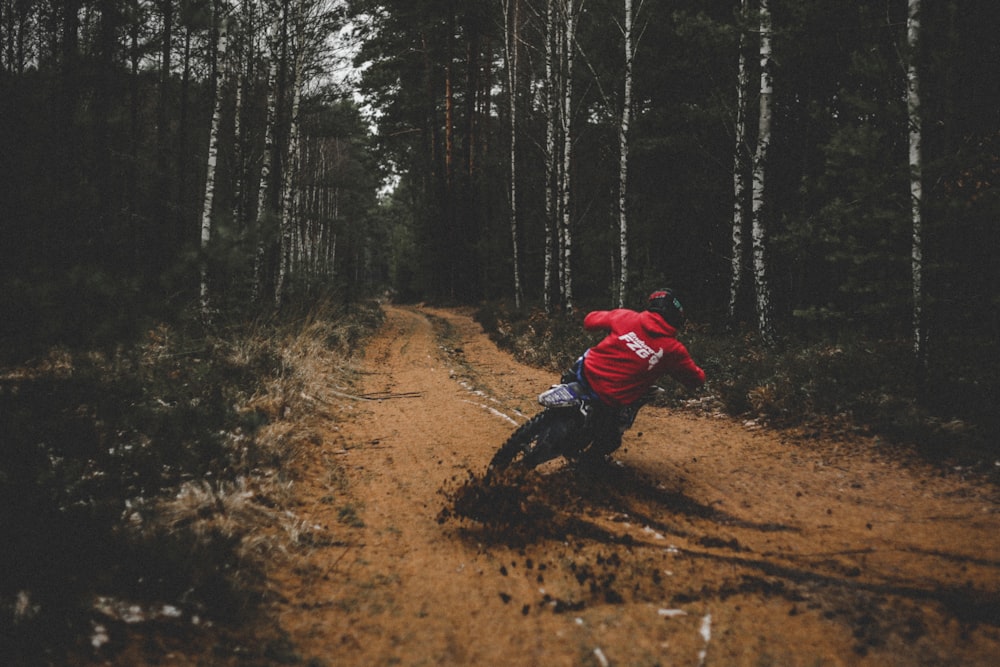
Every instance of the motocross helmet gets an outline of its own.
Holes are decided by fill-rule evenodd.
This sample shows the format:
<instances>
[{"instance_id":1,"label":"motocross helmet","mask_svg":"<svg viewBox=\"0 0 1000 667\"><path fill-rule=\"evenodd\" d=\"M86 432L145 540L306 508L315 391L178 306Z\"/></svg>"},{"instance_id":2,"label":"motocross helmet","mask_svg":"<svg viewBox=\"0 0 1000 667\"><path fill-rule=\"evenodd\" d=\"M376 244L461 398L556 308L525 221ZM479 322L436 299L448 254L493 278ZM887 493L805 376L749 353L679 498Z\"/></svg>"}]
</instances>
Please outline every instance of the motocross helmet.
<instances>
[{"instance_id":1,"label":"motocross helmet","mask_svg":"<svg viewBox=\"0 0 1000 667\"><path fill-rule=\"evenodd\" d=\"M685 316L683 307L679 300L677 299L673 290L669 288L663 288L653 292L648 296L647 310L658 313L669 324L678 330L682 329L685 323Z\"/></svg>"}]
</instances>

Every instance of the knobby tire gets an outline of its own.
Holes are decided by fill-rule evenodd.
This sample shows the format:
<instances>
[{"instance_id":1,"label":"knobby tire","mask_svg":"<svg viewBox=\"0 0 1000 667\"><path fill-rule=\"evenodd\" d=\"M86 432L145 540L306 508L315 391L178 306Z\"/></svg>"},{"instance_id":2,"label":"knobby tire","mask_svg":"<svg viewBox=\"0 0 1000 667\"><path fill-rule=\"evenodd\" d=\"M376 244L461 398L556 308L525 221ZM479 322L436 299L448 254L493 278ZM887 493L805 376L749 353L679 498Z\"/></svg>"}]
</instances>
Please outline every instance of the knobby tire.
<instances>
[{"instance_id":1,"label":"knobby tire","mask_svg":"<svg viewBox=\"0 0 1000 667\"><path fill-rule=\"evenodd\" d=\"M520 462L537 447L539 438L551 416L547 410L536 415L519 427L497 451L490 462L488 469L490 473L497 473L515 464L515 459Z\"/></svg>"}]
</instances>

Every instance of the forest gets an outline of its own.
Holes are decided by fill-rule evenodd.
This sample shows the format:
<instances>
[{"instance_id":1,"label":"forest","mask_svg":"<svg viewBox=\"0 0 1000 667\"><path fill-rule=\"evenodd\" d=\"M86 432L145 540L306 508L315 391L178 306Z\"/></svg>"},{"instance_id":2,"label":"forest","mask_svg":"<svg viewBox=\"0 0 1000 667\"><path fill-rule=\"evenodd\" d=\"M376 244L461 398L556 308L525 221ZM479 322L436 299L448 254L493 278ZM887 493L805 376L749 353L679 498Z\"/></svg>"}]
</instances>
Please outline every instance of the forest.
<instances>
[{"instance_id":1,"label":"forest","mask_svg":"<svg viewBox=\"0 0 1000 667\"><path fill-rule=\"evenodd\" d=\"M5 351L14 357L56 342L107 342L192 308L207 312L271 307L330 288L354 298L388 289L399 298L475 303L497 299L554 314L592 305L633 304L660 283L680 289L699 321L733 328L746 325L764 338L893 339L912 343L919 365L944 363L935 376L964 376L992 363L998 337L995 217L1000 85L996 16L989 3L828 2L613 2L609 0L458 2L13 2L2 6L2 268Z\"/></svg>"},{"instance_id":2,"label":"forest","mask_svg":"<svg viewBox=\"0 0 1000 667\"><path fill-rule=\"evenodd\" d=\"M372 323L371 298L473 307L498 341L516 349L574 329L587 308L638 307L651 288L677 288L690 316L689 338L729 410L793 422L802 411L857 417L894 435L959 434L984 462L996 457L1000 387L1000 195L1000 14L991 0L473 0L0 0L0 297L5 453L0 478L5 497L16 498L19 446L44 465L30 436L12 436L36 412L66 391L30 393L14 387L26 375L13 369L68 355L123 374L127 347L163 340L173 327L199 338L304 321L313 304ZM217 429L229 395L212 373L195 366L157 369L172 378L185 374L206 411L196 426ZM237 380L249 384L254 369L281 373L277 352L256 350ZM108 400L138 401L141 380L115 377ZM331 337L348 350L360 337L354 329ZM157 438L188 437L157 419ZM215 454L202 453L198 470L215 469Z\"/></svg>"}]
</instances>

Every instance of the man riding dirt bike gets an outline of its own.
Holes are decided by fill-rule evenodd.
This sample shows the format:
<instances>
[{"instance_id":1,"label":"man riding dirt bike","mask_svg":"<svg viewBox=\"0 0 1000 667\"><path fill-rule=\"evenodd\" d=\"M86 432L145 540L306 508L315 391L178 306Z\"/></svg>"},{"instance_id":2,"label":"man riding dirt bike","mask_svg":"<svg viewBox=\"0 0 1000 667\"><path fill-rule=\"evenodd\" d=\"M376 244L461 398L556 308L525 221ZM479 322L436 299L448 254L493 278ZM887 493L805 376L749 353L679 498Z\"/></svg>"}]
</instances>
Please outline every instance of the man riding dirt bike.
<instances>
[{"instance_id":1,"label":"man riding dirt bike","mask_svg":"<svg viewBox=\"0 0 1000 667\"><path fill-rule=\"evenodd\" d=\"M492 458L487 476L513 465L531 468L561 455L585 463L607 461L608 455L620 447L622 434L632 424L639 408L654 396L656 381L667 374L691 390L705 383L705 373L694 361L685 347L676 337L686 321L683 307L671 289L659 289L650 294L645 311L622 309L589 312L584 319L584 328L590 331L607 330L609 334L596 345L588 349L561 378L562 383L539 395L539 401L546 409L518 428Z\"/></svg>"}]
</instances>

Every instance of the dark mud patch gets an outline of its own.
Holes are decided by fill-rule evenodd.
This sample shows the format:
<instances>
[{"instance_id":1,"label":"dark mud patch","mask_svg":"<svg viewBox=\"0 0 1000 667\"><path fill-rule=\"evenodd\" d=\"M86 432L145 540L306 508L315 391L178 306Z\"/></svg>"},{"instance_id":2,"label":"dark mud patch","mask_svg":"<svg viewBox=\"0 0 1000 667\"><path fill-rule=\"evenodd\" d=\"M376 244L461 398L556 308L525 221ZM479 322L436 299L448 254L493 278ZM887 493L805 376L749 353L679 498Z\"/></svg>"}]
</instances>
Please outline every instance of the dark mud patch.
<instances>
[{"instance_id":1,"label":"dark mud patch","mask_svg":"<svg viewBox=\"0 0 1000 667\"><path fill-rule=\"evenodd\" d=\"M627 543L628 538L616 535L578 517L580 502L570 475L541 475L537 472L511 469L487 479L470 472L465 480L454 479L438 492L446 498L446 503L438 515L438 522L442 524L451 520L472 520L463 527L466 532L475 533L478 539L487 543L522 546L548 540L564 541L573 537L608 543Z\"/></svg>"},{"instance_id":2,"label":"dark mud patch","mask_svg":"<svg viewBox=\"0 0 1000 667\"><path fill-rule=\"evenodd\" d=\"M466 478L454 477L438 491L447 501L438 516L439 523L455 520L470 520L495 541L513 545L574 536L609 544L632 544L635 540L629 533L607 531L582 517L587 516L607 515L644 526L661 534L689 539L706 547L721 548L737 552L747 550L732 536L695 534L689 525L742 528L760 532L796 532L797 528L775 523L757 523L736 517L717 508L702 504L680 492L668 488L643 472L626 466L610 465L596 467L568 465L547 473L512 468L489 477L470 472Z\"/></svg>"},{"instance_id":3,"label":"dark mud patch","mask_svg":"<svg viewBox=\"0 0 1000 667\"><path fill-rule=\"evenodd\" d=\"M870 578L852 564L799 558L790 553L777 558L755 553L742 539L765 533L802 531L794 526L750 521L700 503L634 469L618 465L599 470L566 466L545 472L512 470L488 479L470 472L466 478L454 478L439 491L446 501L438 516L439 524L458 524L458 536L481 548L503 554L506 547L526 557L519 569L508 563L502 574L526 577L539 592L524 600L502 591L501 601L525 615L538 612L565 613L607 605L638 603L687 605L729 601L738 606L740 599L779 600L788 604L788 616L809 615L847 628L853 641L851 648L858 657L920 642L933 645L941 629L955 623L964 628L1000 626L1000 598L991 592L940 587L929 581L926 587L907 585L891 579ZM666 537L661 543L647 538L650 529Z\"/></svg>"}]
</instances>

